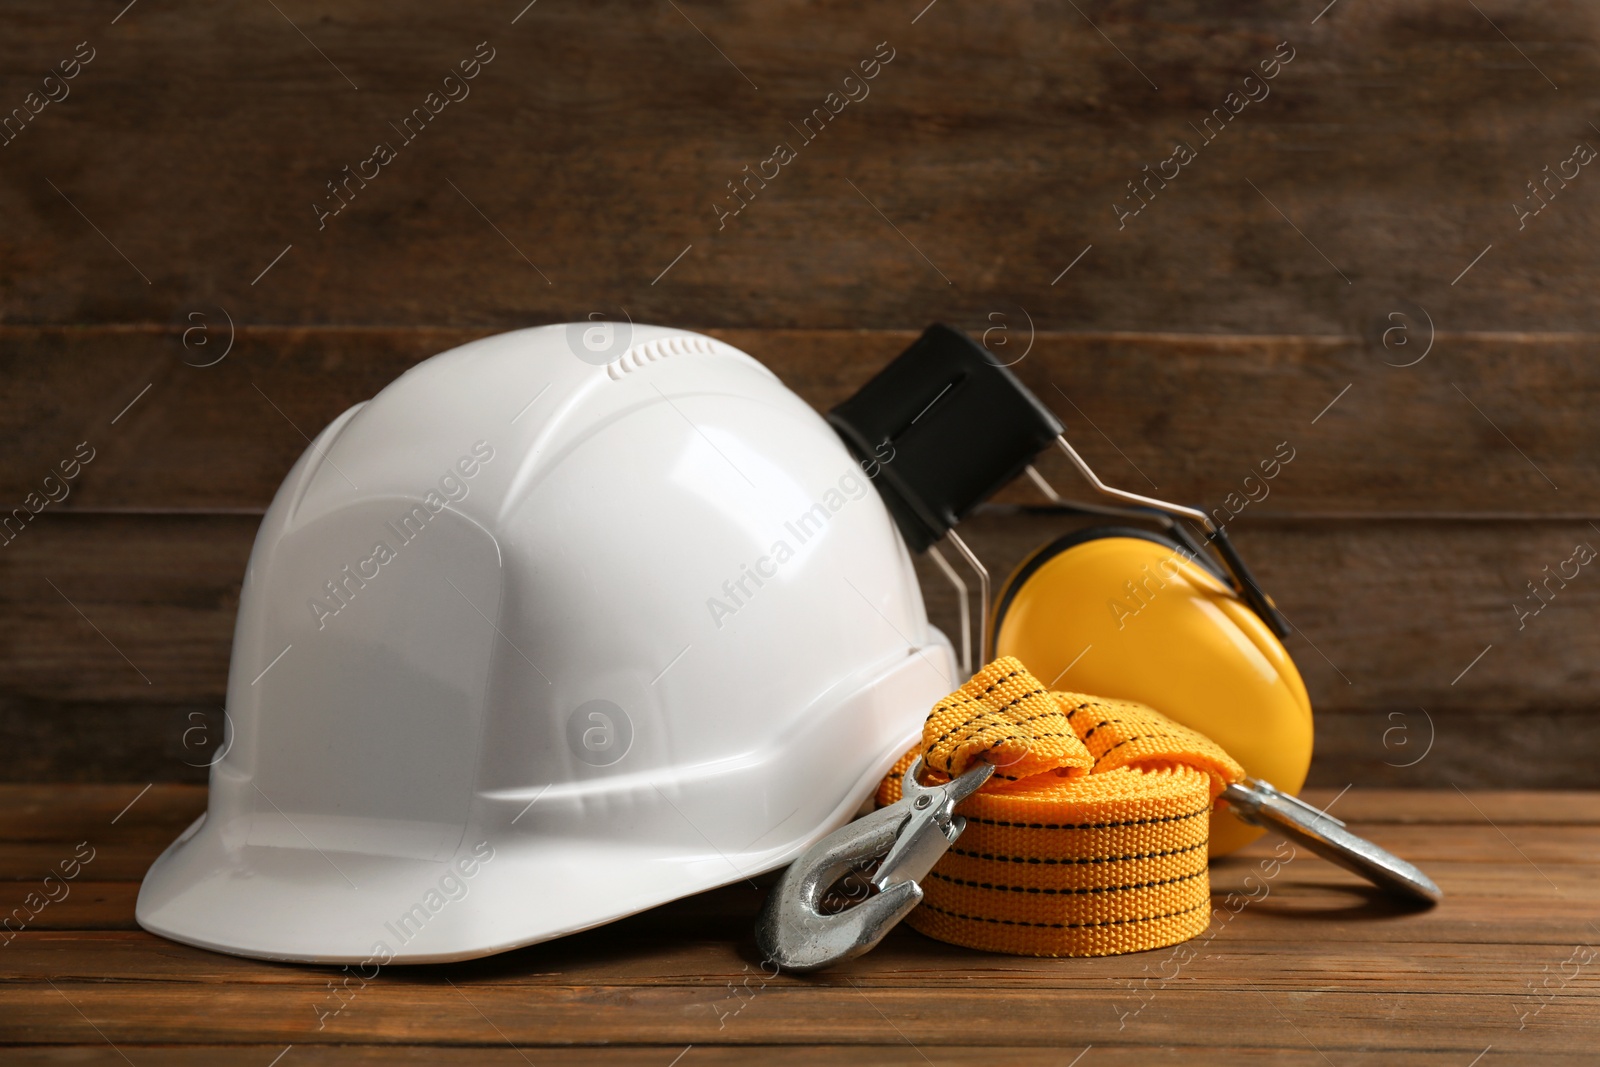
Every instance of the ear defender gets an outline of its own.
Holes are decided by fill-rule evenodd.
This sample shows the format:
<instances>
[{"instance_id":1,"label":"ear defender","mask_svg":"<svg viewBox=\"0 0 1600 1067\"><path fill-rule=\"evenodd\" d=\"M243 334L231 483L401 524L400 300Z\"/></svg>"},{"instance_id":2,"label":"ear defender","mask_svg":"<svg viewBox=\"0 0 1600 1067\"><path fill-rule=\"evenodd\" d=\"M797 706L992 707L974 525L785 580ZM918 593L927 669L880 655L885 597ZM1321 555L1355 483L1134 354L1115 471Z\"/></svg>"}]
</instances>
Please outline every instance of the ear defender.
<instances>
[{"instance_id":1,"label":"ear defender","mask_svg":"<svg viewBox=\"0 0 1600 1067\"><path fill-rule=\"evenodd\" d=\"M1017 657L1052 687L1144 703L1215 740L1253 776L1295 793L1304 783L1312 753L1312 710L1301 676L1282 642L1228 583L1214 563L1174 538L1132 527L1097 527L1072 533L1032 553L1003 584L993 610L993 646L997 655ZM1224 855L1255 839L1263 831L1219 812L1212 815L1210 854Z\"/></svg>"},{"instance_id":2,"label":"ear defender","mask_svg":"<svg viewBox=\"0 0 1600 1067\"><path fill-rule=\"evenodd\" d=\"M1111 488L1101 481L1061 434L1061 423L1017 378L962 332L937 324L827 417L859 459L869 465L907 542L916 552L926 548L960 591L966 662L973 663L964 583L933 545L948 539L978 574L981 608L978 660L1014 655L1050 688L1142 702L1219 742L1250 774L1293 794L1303 786L1312 754L1312 714L1304 683L1281 639L1289 629L1226 536L1202 511ZM978 504L1023 471L1049 497L1055 513L1114 515L1163 527L1107 526L1075 531L1032 553L1009 578L990 605L987 571L952 528ZM1054 445L1097 490L1125 506L1069 505L1031 465L1038 454ZM1210 854L1221 855L1239 848L1264 832L1218 811L1212 815ZM1201 528L1203 536L1192 534L1185 520Z\"/></svg>"}]
</instances>

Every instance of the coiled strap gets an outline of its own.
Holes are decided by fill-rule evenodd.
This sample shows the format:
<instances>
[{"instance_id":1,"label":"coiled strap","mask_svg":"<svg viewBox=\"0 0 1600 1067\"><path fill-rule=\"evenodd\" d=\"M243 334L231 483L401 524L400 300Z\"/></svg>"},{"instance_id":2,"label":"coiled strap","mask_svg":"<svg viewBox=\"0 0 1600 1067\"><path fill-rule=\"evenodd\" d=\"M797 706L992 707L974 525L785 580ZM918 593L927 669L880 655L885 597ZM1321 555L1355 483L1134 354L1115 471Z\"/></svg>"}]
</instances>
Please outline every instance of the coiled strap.
<instances>
[{"instance_id":1,"label":"coiled strap","mask_svg":"<svg viewBox=\"0 0 1600 1067\"><path fill-rule=\"evenodd\" d=\"M930 937L973 948L1034 956L1109 955L1168 946L1202 933L1210 919L1207 849L1211 806L1227 784L1244 779L1244 770L1215 742L1141 704L1046 690L1014 657L997 659L935 706L924 727L923 740L900 760L878 788L878 803L892 804L901 794L901 775L919 753L936 775L957 776L981 759L998 767L990 781L957 809L968 821L964 833L924 881L925 899L906 921Z\"/></svg>"}]
</instances>

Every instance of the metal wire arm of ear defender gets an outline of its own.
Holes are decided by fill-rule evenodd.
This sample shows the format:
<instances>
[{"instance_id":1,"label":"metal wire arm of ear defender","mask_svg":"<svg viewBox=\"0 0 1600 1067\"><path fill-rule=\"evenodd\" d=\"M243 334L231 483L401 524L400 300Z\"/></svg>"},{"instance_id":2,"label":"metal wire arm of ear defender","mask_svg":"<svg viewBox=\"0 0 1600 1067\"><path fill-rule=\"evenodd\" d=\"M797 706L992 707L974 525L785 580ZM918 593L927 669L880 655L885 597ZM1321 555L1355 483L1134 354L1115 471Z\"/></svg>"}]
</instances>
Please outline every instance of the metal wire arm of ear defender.
<instances>
[{"instance_id":1,"label":"metal wire arm of ear defender","mask_svg":"<svg viewBox=\"0 0 1600 1067\"><path fill-rule=\"evenodd\" d=\"M975 554L953 530L948 530L946 536L977 575L979 583L979 635L975 651L969 587L936 546L929 546L928 552L947 580L957 592L961 630L961 670L967 676L989 661L989 614L990 578L987 570Z\"/></svg>"},{"instance_id":2,"label":"metal wire arm of ear defender","mask_svg":"<svg viewBox=\"0 0 1600 1067\"><path fill-rule=\"evenodd\" d=\"M1135 505L1150 508L1170 514L1180 515L1200 523L1208 533L1214 534L1218 531L1204 511L1163 501L1115 488L1104 483L1063 436L1058 436L1055 443L1099 493Z\"/></svg>"},{"instance_id":3,"label":"metal wire arm of ear defender","mask_svg":"<svg viewBox=\"0 0 1600 1067\"><path fill-rule=\"evenodd\" d=\"M1232 544L1224 528L1217 525L1201 510L1160 500L1112 487L1103 482L1064 436L1058 436L1054 442L1098 493L1137 507L1153 510L1165 516L1187 518L1200 524L1206 533L1208 542L1215 547L1231 574L1236 591L1279 638L1286 637L1290 631L1288 623L1262 590ZM1063 499L1045 480L1033 466L1029 465L1027 471L1031 480L1055 503L1064 503Z\"/></svg>"},{"instance_id":4,"label":"metal wire arm of ear defender","mask_svg":"<svg viewBox=\"0 0 1600 1067\"><path fill-rule=\"evenodd\" d=\"M977 661L966 670L969 674L990 661L990 636L989 615L991 610L990 597L990 577L986 568L972 550L952 528L946 534L947 539L953 544L978 577L980 610L978 643L979 653ZM971 648L971 642L967 641L967 649Z\"/></svg>"},{"instance_id":5,"label":"metal wire arm of ear defender","mask_svg":"<svg viewBox=\"0 0 1600 1067\"><path fill-rule=\"evenodd\" d=\"M963 675L969 676L977 670L973 663L972 628L972 617L969 587L936 546L929 546L928 552L947 580L957 592L961 633L960 640L961 660L960 667Z\"/></svg>"}]
</instances>

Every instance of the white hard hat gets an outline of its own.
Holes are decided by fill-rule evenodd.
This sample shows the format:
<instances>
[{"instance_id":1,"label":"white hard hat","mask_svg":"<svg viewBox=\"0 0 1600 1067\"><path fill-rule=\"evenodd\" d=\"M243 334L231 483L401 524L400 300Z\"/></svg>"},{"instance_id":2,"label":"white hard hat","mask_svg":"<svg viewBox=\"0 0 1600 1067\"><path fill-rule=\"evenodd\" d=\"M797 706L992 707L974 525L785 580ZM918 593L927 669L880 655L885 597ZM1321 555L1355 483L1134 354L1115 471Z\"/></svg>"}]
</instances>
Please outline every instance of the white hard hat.
<instances>
[{"instance_id":1,"label":"white hard hat","mask_svg":"<svg viewBox=\"0 0 1600 1067\"><path fill-rule=\"evenodd\" d=\"M289 473L261 524L243 585L227 689L228 749L212 767L209 809L154 863L140 891L136 918L149 931L206 948L262 958L340 963L432 962L474 957L557 937L784 865L853 813L918 734L929 707L958 682L948 641L928 623L908 552L869 478L825 422L754 359L720 341L685 331L620 323L580 323L524 330L474 342L426 361L325 429Z\"/></svg>"}]
</instances>

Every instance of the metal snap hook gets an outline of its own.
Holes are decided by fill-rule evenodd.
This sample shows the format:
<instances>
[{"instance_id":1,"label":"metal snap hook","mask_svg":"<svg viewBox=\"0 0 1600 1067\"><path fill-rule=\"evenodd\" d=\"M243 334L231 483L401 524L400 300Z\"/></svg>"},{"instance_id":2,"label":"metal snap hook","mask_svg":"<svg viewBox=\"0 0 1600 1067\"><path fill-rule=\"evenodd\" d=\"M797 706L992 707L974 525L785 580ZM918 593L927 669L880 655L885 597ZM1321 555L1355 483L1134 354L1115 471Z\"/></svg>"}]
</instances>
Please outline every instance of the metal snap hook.
<instances>
[{"instance_id":1,"label":"metal snap hook","mask_svg":"<svg viewBox=\"0 0 1600 1067\"><path fill-rule=\"evenodd\" d=\"M955 806L982 786L994 772L994 766L982 762L948 783L928 788L917 781L924 763L919 756L904 774L902 799L843 827L814 844L785 871L766 902L756 924L756 940L763 957L783 969L801 972L818 970L867 953L923 899L920 882L965 829L966 819L953 814ZM842 877L882 857L869 882L879 892L835 914L821 912L822 898Z\"/></svg>"},{"instance_id":2,"label":"metal snap hook","mask_svg":"<svg viewBox=\"0 0 1600 1067\"><path fill-rule=\"evenodd\" d=\"M1342 821L1260 780L1248 779L1243 783L1229 785L1222 794L1235 815L1243 821L1283 834L1329 860L1365 878L1386 891L1437 903L1444 896L1438 886L1420 869L1377 845L1350 832Z\"/></svg>"}]
</instances>

